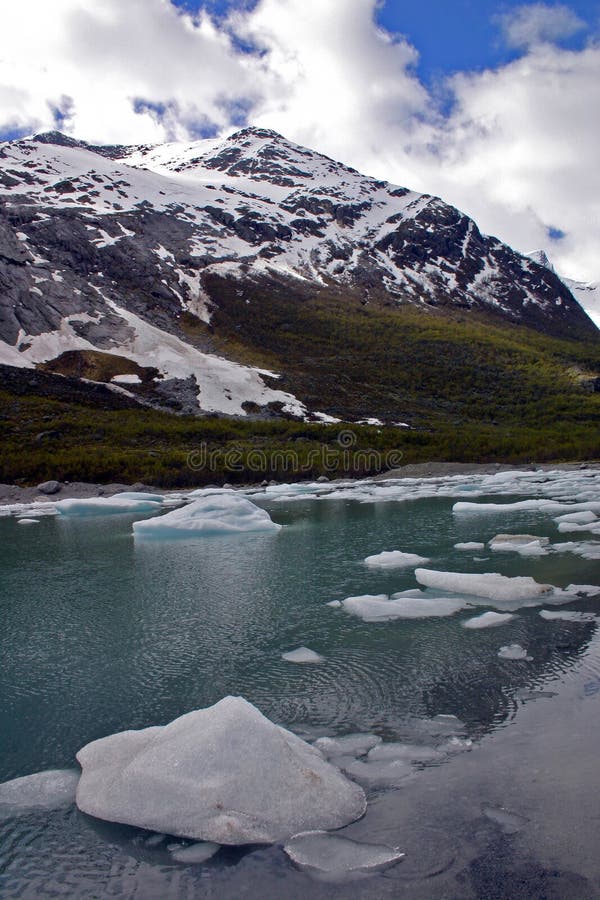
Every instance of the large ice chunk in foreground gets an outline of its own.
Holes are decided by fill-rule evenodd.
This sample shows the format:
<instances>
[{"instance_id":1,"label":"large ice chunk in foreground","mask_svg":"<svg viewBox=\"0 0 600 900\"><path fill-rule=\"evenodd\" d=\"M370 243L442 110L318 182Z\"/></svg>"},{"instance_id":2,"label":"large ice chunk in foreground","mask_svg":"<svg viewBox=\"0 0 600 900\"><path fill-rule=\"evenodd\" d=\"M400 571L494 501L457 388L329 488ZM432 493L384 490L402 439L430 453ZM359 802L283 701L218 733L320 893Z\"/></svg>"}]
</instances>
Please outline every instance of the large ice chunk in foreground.
<instances>
[{"instance_id":1,"label":"large ice chunk in foreground","mask_svg":"<svg viewBox=\"0 0 600 900\"><path fill-rule=\"evenodd\" d=\"M553 590L553 585L539 583L529 576L508 577L497 573L485 573L479 574L448 572L418 568L415 572L416 580L426 587L490 599L491 601L509 602L531 600L539 597Z\"/></svg>"},{"instance_id":2,"label":"large ice chunk in foreground","mask_svg":"<svg viewBox=\"0 0 600 900\"><path fill-rule=\"evenodd\" d=\"M218 535L251 532L277 532L282 527L272 521L267 511L262 509L243 497L232 493L212 494L198 499L186 506L175 510L163 516L133 523L134 537L155 538L161 539L168 538Z\"/></svg>"},{"instance_id":3,"label":"large ice chunk in foreground","mask_svg":"<svg viewBox=\"0 0 600 900\"><path fill-rule=\"evenodd\" d=\"M296 835L284 845L284 851L298 867L324 881L341 881L361 878L390 867L401 860L406 855L395 848L391 848L384 845L364 844L336 835L329 835L319 830Z\"/></svg>"},{"instance_id":4,"label":"large ice chunk in foreground","mask_svg":"<svg viewBox=\"0 0 600 900\"><path fill-rule=\"evenodd\" d=\"M429 562L429 559L420 556L416 554L408 553L396 550L397 551L384 551L378 554L366 557L364 563L370 567L393 568L406 568L423 564Z\"/></svg>"},{"instance_id":5,"label":"large ice chunk in foreground","mask_svg":"<svg viewBox=\"0 0 600 900\"><path fill-rule=\"evenodd\" d=\"M287 839L299 831L310 829L337 829L361 817L367 809L364 791L323 759L320 752L295 735L270 721L242 697L226 697L213 706L186 714L165 726L119 733L87 744L77 755L83 771L77 791L77 807L92 816L183 837L223 844L269 843Z\"/></svg>"},{"instance_id":6,"label":"large ice chunk in foreground","mask_svg":"<svg viewBox=\"0 0 600 900\"><path fill-rule=\"evenodd\" d=\"M73 770L49 770L38 773L17 778L0 784L0 814L5 811L11 814L25 813L37 809L55 809L71 805L75 800L75 793L80 774Z\"/></svg>"}]
</instances>

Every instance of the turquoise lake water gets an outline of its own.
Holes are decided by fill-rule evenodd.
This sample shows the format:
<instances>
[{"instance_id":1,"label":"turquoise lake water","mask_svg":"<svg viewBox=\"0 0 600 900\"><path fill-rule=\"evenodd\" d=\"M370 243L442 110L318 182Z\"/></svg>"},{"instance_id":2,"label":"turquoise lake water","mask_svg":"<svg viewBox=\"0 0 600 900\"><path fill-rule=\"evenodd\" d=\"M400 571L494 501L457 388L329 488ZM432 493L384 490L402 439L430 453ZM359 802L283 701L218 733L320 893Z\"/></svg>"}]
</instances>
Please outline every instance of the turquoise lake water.
<instances>
[{"instance_id":1,"label":"turquoise lake water","mask_svg":"<svg viewBox=\"0 0 600 900\"><path fill-rule=\"evenodd\" d=\"M14 517L0 518L0 781L49 769L74 768L76 751L90 740L115 732L165 723L190 710L210 705L229 694L241 694L274 721L308 738L370 730L386 740L424 741L437 715L458 716L473 748L419 772L405 788L372 792L366 817L343 831L358 840L382 842L406 849L407 860L387 872L353 885L322 885L292 867L278 847L223 850L205 866L174 865L164 849L149 850L139 830L94 821L74 808L0 816L0 896L252 897L509 897L600 896L600 868L592 849L600 836L599 816L585 811L597 782L600 695L593 687L600 675L595 622L544 621L536 608L526 608L504 626L469 632L460 623L493 604L445 618L368 623L326 604L353 595L387 593L417 587L413 569L386 571L366 568L364 557L395 548L429 557L431 569L525 575L555 585L600 584L600 562L568 552L530 558L511 553L455 551L456 541L488 540L498 532L528 533L556 540L583 540L559 533L552 518L538 509L478 517L453 515L453 497L439 496L404 502L359 503L350 499L275 500L256 498L284 528L278 533L170 541L133 541L131 527L140 514L85 518L43 517L36 526L20 526ZM323 665L303 666L284 662L280 655L303 644L326 657ZM499 659L498 648L515 642L527 648L531 661ZM566 606L600 614L600 596ZM511 895L509 885L517 876L525 887Z\"/></svg>"}]
</instances>

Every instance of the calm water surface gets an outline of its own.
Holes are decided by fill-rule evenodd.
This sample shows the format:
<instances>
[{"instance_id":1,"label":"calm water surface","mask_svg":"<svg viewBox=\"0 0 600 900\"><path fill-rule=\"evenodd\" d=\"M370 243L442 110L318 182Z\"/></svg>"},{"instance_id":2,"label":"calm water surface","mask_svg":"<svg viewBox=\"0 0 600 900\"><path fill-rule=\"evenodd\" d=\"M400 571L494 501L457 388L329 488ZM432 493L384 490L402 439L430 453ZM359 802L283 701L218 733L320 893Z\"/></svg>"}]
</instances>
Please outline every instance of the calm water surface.
<instances>
[{"instance_id":1,"label":"calm water surface","mask_svg":"<svg viewBox=\"0 0 600 900\"><path fill-rule=\"evenodd\" d=\"M404 503L359 504L350 500L263 503L284 528L279 534L134 543L130 526L140 515L82 519L43 518L37 526L19 526L12 517L0 520L0 781L52 768L73 768L76 751L90 740L118 731L165 723L190 710L212 704L227 694L241 694L273 720L305 735L374 731L386 740L423 740L437 714L459 716L475 748L424 770L401 790L373 792L366 817L343 831L350 837L398 845L407 852L406 861L383 875L351 885L321 885L290 866L279 847L223 851L205 866L174 865L165 851L146 849L141 831L94 822L74 808L0 819L0 892L1 896L136 897L571 897L600 897L600 817L597 806L600 695L589 686L600 680L600 655L595 623L543 621L535 609L526 609L503 628L469 632L460 626L468 611L450 618L369 624L326 605L329 600L415 588L413 570L387 572L367 569L361 560L387 548L429 556L432 569L529 575L556 585L600 583L599 564L567 553L532 559L513 554L465 553L452 549L456 541L485 540L504 530L559 537L551 517L532 511L480 518L452 516L452 499L442 498ZM295 666L281 660L281 654L304 644L327 657L324 666ZM532 662L499 660L498 647L513 642L528 647ZM568 607L600 612L600 600L590 599Z\"/></svg>"}]
</instances>

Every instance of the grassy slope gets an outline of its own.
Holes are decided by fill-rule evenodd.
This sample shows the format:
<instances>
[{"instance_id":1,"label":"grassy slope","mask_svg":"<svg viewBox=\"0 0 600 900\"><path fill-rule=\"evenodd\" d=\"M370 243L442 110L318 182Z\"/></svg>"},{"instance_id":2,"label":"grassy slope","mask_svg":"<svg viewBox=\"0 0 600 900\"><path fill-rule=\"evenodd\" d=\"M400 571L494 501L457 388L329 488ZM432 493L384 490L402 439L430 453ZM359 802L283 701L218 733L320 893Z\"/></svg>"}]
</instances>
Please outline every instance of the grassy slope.
<instances>
[{"instance_id":1,"label":"grassy slope","mask_svg":"<svg viewBox=\"0 0 600 900\"><path fill-rule=\"evenodd\" d=\"M469 314L449 316L406 309L370 308L324 296L299 300L270 293L268 299L259 292L243 298L224 290L214 322L213 346L247 362L259 361L287 374L277 384L298 394L309 406L351 419L372 416L411 423L414 429L355 427L355 446L345 451L337 441L341 426L308 425L283 421L238 421L215 418L196 419L141 409L105 408L81 393L73 403L68 393L33 386L26 395L0 380L0 481L34 482L43 479L144 481L173 486L273 477L282 478L348 473L363 474L385 468L387 452L401 453L403 462L435 460L524 462L534 460L597 458L600 454L600 394L585 390L582 384L600 373L600 343L562 340ZM203 445L213 456L209 466L189 466L188 454L200 452ZM367 457L362 451L371 449L378 452Z\"/></svg>"}]
</instances>

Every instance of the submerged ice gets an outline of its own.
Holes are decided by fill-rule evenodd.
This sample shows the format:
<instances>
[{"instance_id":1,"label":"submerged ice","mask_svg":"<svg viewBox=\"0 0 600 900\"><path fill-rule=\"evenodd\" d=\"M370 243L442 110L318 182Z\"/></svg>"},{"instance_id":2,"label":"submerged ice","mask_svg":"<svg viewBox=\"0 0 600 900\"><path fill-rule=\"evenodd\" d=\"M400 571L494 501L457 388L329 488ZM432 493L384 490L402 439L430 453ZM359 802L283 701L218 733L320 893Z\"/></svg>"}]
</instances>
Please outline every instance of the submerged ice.
<instances>
[{"instance_id":1,"label":"submerged ice","mask_svg":"<svg viewBox=\"0 0 600 900\"><path fill-rule=\"evenodd\" d=\"M75 800L76 789L79 779L79 772L72 770L48 770L34 774L13 779L0 785L0 815L4 812L11 814L25 813L36 809L51 810L71 805Z\"/></svg>"},{"instance_id":2,"label":"submerged ice","mask_svg":"<svg viewBox=\"0 0 600 900\"><path fill-rule=\"evenodd\" d=\"M329 881L341 881L366 877L370 874L386 869L402 860L405 855L397 849L382 845L360 843L341 836L328 834L322 831L313 831L296 835L284 845L284 851L296 866L322 880Z\"/></svg>"}]
</instances>

